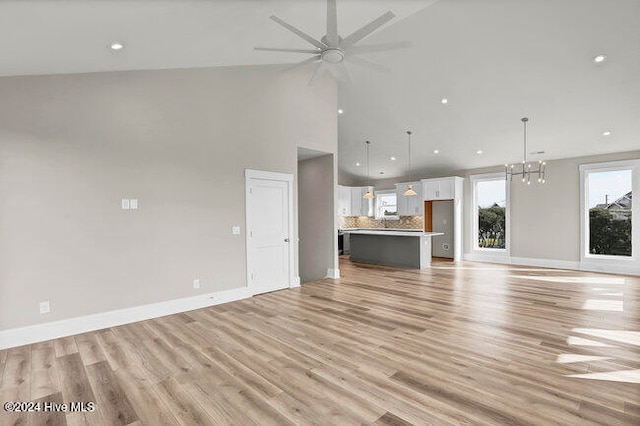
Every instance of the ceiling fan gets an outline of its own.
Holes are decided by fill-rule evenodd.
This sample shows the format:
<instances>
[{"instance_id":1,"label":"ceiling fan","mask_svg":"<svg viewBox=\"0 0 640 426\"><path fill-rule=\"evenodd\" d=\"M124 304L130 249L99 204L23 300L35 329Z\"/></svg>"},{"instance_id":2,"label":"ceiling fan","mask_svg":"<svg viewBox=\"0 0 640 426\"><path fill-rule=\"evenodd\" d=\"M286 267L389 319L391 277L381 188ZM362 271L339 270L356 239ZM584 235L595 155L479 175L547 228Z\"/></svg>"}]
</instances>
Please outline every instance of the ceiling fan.
<instances>
[{"instance_id":1,"label":"ceiling fan","mask_svg":"<svg viewBox=\"0 0 640 426\"><path fill-rule=\"evenodd\" d=\"M345 64L347 62L379 71L388 72L388 68L357 56L364 53L378 52L408 47L410 43L402 42L355 46L356 44L394 18L395 14L389 11L343 39L338 33L337 24L337 9L336 0L327 0L327 17L326 34L319 41L304 32L275 16L269 17L274 21L314 46L314 49L295 49L258 47L254 50L281 52L313 54L313 56L286 68L282 71L288 71L310 63L319 63L309 82L309 86L328 70L335 78L347 82L351 82L352 78Z\"/></svg>"}]
</instances>

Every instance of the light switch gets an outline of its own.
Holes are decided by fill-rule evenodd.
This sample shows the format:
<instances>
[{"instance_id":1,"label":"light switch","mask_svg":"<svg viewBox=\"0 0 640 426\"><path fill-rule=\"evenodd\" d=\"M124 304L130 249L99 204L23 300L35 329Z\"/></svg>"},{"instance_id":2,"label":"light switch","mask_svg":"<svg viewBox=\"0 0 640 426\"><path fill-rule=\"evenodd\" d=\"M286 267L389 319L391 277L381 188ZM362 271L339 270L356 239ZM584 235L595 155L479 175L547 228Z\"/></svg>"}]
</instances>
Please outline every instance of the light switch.
<instances>
[{"instance_id":1,"label":"light switch","mask_svg":"<svg viewBox=\"0 0 640 426\"><path fill-rule=\"evenodd\" d=\"M232 234L235 235L240 235L241 231L240 230L240 226L233 226L232 229Z\"/></svg>"},{"instance_id":2,"label":"light switch","mask_svg":"<svg viewBox=\"0 0 640 426\"><path fill-rule=\"evenodd\" d=\"M138 209L138 199L130 199L130 209Z\"/></svg>"},{"instance_id":3,"label":"light switch","mask_svg":"<svg viewBox=\"0 0 640 426\"><path fill-rule=\"evenodd\" d=\"M130 209L130 200L128 199L122 199L121 202L122 209L126 210Z\"/></svg>"}]
</instances>

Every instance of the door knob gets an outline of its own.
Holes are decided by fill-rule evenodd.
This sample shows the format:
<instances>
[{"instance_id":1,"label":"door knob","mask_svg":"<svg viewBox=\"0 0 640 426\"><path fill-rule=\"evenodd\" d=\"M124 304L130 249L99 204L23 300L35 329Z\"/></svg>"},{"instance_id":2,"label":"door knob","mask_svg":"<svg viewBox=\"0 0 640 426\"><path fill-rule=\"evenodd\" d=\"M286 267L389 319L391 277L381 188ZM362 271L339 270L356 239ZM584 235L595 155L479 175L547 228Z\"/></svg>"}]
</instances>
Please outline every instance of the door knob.
<instances>
[{"instance_id":1,"label":"door knob","mask_svg":"<svg viewBox=\"0 0 640 426\"><path fill-rule=\"evenodd\" d=\"M289 242L291 240L289 238L285 238L284 240L285 242Z\"/></svg>"}]
</instances>

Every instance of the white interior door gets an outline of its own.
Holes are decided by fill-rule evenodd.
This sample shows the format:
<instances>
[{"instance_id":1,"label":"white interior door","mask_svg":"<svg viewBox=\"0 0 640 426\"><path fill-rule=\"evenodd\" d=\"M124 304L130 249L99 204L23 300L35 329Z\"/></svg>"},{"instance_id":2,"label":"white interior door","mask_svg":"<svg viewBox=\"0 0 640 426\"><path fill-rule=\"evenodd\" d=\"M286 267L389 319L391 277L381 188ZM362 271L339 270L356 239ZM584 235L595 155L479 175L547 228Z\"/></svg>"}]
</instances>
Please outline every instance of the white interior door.
<instances>
[{"instance_id":1,"label":"white interior door","mask_svg":"<svg viewBox=\"0 0 640 426\"><path fill-rule=\"evenodd\" d=\"M248 278L249 287L254 295L282 289L290 287L292 276L292 217L292 189L293 175L247 170L246 182L247 188L247 256Z\"/></svg>"}]
</instances>

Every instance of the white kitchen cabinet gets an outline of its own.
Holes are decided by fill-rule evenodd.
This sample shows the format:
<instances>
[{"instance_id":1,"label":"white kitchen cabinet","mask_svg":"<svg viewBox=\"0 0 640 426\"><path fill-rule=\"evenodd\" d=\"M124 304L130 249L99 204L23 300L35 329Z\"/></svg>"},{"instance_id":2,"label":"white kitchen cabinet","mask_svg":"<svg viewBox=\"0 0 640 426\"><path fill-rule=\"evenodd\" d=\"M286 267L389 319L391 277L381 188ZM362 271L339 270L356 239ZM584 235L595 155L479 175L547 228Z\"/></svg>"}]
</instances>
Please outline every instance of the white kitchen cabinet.
<instances>
[{"instance_id":1,"label":"white kitchen cabinet","mask_svg":"<svg viewBox=\"0 0 640 426\"><path fill-rule=\"evenodd\" d=\"M338 185L338 201L337 216L373 216L373 206L372 199L364 199L363 197L368 187L349 187ZM373 192L373 187L369 187L372 192Z\"/></svg>"},{"instance_id":2,"label":"white kitchen cabinet","mask_svg":"<svg viewBox=\"0 0 640 426\"><path fill-rule=\"evenodd\" d=\"M430 200L450 200L456 198L456 179L462 179L455 177L449 177L451 178L424 179L421 181L423 193L423 199L427 201Z\"/></svg>"},{"instance_id":3,"label":"white kitchen cabinet","mask_svg":"<svg viewBox=\"0 0 640 426\"><path fill-rule=\"evenodd\" d=\"M407 183L400 183L396 184L398 216L416 216L423 215L424 211L424 207L421 183L419 182L411 182ZM413 189L417 195L413 196L405 196L403 193L407 191L409 183L413 185Z\"/></svg>"},{"instance_id":4,"label":"white kitchen cabinet","mask_svg":"<svg viewBox=\"0 0 640 426\"><path fill-rule=\"evenodd\" d=\"M373 216L373 199L367 199L363 197L368 188L373 194L373 187L351 187L351 216Z\"/></svg>"},{"instance_id":5,"label":"white kitchen cabinet","mask_svg":"<svg viewBox=\"0 0 640 426\"><path fill-rule=\"evenodd\" d=\"M338 187L338 207L337 216L351 216L351 189L352 188L340 185Z\"/></svg>"}]
</instances>

